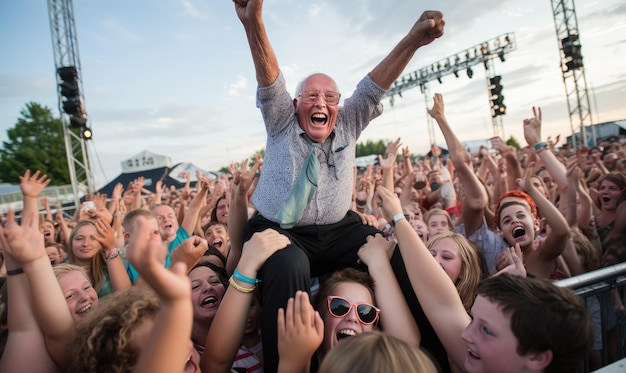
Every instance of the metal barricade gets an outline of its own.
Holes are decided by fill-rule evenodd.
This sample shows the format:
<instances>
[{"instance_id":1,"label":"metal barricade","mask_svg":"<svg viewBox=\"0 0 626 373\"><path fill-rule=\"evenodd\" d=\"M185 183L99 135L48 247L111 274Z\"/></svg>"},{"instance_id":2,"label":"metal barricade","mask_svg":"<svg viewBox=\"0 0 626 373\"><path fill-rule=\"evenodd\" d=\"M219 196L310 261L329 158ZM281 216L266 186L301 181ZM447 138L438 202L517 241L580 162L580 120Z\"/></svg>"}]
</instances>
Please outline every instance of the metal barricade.
<instances>
[{"instance_id":1,"label":"metal barricade","mask_svg":"<svg viewBox=\"0 0 626 373\"><path fill-rule=\"evenodd\" d=\"M623 301L623 291L626 284L626 262L625 262L562 280L553 282L558 286L570 288L585 300L594 320L596 333L600 330L601 338L600 363L602 367L626 357L625 341L626 333L626 315L620 312L616 312L612 297L619 296ZM594 358L598 359L597 352L592 352L585 361L584 372L590 372L590 363Z\"/></svg>"}]
</instances>

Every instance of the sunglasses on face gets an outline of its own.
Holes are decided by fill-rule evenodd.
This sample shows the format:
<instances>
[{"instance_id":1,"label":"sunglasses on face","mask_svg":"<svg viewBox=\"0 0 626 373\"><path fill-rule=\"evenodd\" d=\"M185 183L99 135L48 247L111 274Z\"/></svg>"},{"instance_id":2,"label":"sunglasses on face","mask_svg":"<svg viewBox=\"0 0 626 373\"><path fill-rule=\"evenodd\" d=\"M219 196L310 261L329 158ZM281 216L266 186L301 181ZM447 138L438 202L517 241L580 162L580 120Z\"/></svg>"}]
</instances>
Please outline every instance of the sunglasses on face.
<instances>
[{"instance_id":1,"label":"sunglasses on face","mask_svg":"<svg viewBox=\"0 0 626 373\"><path fill-rule=\"evenodd\" d=\"M378 320L380 310L374 306L366 303L353 304L344 298L335 296L329 296L327 299L328 305L328 309L331 315L335 317L343 317L351 311L353 307L356 307L358 318L361 323L367 325L372 324Z\"/></svg>"}]
</instances>

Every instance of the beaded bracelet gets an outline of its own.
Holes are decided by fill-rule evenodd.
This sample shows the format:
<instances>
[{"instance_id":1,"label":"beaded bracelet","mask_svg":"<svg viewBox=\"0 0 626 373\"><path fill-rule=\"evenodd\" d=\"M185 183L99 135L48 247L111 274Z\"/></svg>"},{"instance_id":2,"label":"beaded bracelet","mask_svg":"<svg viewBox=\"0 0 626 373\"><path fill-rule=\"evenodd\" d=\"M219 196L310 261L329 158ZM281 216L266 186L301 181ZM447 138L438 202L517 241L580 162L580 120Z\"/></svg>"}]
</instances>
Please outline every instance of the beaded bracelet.
<instances>
[{"instance_id":1,"label":"beaded bracelet","mask_svg":"<svg viewBox=\"0 0 626 373\"><path fill-rule=\"evenodd\" d=\"M115 248L110 250L109 255L108 253L105 257L106 260L110 260L114 259L119 256L120 250L121 249Z\"/></svg>"},{"instance_id":2,"label":"beaded bracelet","mask_svg":"<svg viewBox=\"0 0 626 373\"><path fill-rule=\"evenodd\" d=\"M251 278L241 274L236 268L233 273L233 277L238 280L247 284L255 285L260 282L262 281L260 280L255 278Z\"/></svg>"},{"instance_id":3,"label":"beaded bracelet","mask_svg":"<svg viewBox=\"0 0 626 373\"><path fill-rule=\"evenodd\" d=\"M22 274L24 273L23 267L22 269L21 267L19 268L8 270L6 272L7 276L12 276Z\"/></svg>"},{"instance_id":4,"label":"beaded bracelet","mask_svg":"<svg viewBox=\"0 0 626 373\"><path fill-rule=\"evenodd\" d=\"M243 287L237 284L232 276L229 279L229 283L233 288L242 293L246 293L245 294L253 292L256 289L256 285L251 288L249 288Z\"/></svg>"}]
</instances>

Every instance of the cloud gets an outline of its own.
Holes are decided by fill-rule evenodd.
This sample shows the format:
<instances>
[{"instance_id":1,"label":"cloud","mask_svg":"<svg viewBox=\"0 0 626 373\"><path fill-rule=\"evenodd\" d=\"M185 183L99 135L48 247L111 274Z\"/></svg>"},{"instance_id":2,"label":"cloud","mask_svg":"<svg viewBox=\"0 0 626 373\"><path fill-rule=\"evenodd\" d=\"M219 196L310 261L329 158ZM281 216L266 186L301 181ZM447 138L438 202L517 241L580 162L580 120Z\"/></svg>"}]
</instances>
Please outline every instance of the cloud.
<instances>
[{"instance_id":1,"label":"cloud","mask_svg":"<svg viewBox=\"0 0 626 373\"><path fill-rule=\"evenodd\" d=\"M248 87L248 79L241 75L237 75L237 80L229 85L228 90L228 95L237 97L240 96L242 90L246 90Z\"/></svg>"},{"instance_id":2,"label":"cloud","mask_svg":"<svg viewBox=\"0 0 626 373\"><path fill-rule=\"evenodd\" d=\"M201 2L190 0L181 0L180 2L187 15L200 20L207 20L211 17L205 6L202 6L209 2L203 1L199 1ZM198 6L205 8L206 9L199 9Z\"/></svg>"},{"instance_id":3,"label":"cloud","mask_svg":"<svg viewBox=\"0 0 626 373\"><path fill-rule=\"evenodd\" d=\"M55 75L49 74L45 76L41 75L33 75L10 72L2 72L0 75L0 98L8 98L13 99L17 97L39 97L49 95L55 93L54 88L56 84L54 76Z\"/></svg>"}]
</instances>

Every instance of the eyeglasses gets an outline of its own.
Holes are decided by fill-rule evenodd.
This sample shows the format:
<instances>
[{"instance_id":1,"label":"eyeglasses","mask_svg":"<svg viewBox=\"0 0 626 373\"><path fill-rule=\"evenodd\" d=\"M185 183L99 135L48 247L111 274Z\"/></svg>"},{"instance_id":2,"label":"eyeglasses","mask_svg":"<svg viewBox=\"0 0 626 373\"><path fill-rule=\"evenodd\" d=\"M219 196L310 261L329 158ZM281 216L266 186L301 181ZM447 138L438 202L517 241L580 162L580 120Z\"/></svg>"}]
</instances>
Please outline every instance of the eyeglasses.
<instances>
[{"instance_id":1,"label":"eyeglasses","mask_svg":"<svg viewBox=\"0 0 626 373\"><path fill-rule=\"evenodd\" d=\"M324 92L323 94L312 90L307 90L309 91L304 91L300 93L299 97L302 97L303 102L308 104L312 104L317 103L320 97L324 97L323 98L327 105L334 106L338 105L340 100L341 94L337 92L329 91Z\"/></svg>"},{"instance_id":2,"label":"eyeglasses","mask_svg":"<svg viewBox=\"0 0 626 373\"><path fill-rule=\"evenodd\" d=\"M377 321L380 311L377 307L366 303L353 304L346 299L336 296L330 296L327 298L328 304L328 309L331 315L335 317L343 317L351 311L353 307L356 307L358 318L361 323L367 325L372 324Z\"/></svg>"}]
</instances>

